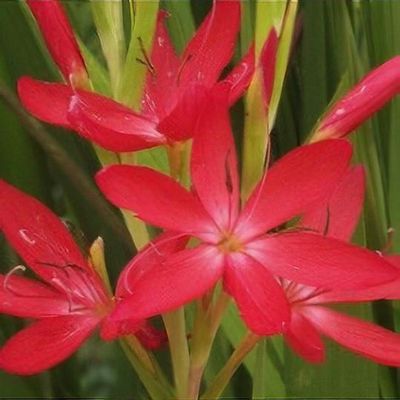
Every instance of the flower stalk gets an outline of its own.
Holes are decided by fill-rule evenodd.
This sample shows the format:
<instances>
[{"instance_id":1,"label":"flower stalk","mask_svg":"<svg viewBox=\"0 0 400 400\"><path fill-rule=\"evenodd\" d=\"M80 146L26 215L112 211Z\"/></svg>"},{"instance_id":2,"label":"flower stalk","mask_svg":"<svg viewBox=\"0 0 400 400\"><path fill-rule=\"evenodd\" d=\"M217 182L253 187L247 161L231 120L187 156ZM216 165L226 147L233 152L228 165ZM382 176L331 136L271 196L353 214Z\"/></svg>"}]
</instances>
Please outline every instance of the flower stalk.
<instances>
[{"instance_id":1,"label":"flower stalk","mask_svg":"<svg viewBox=\"0 0 400 400\"><path fill-rule=\"evenodd\" d=\"M255 346L261 339L260 337L249 332L246 335L238 345L225 365L220 371L215 378L208 388L200 398L204 400L209 399L215 399L220 397L233 375L244 359Z\"/></svg>"}]
</instances>

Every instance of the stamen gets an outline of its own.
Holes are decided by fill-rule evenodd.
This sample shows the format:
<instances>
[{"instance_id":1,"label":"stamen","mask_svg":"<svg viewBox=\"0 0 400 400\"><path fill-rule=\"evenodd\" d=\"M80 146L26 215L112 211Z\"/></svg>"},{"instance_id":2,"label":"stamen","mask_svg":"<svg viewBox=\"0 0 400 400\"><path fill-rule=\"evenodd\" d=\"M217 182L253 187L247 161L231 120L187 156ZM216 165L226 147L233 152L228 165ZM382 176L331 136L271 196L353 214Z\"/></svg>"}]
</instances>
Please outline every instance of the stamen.
<instances>
[{"instance_id":1,"label":"stamen","mask_svg":"<svg viewBox=\"0 0 400 400\"><path fill-rule=\"evenodd\" d=\"M184 68L188 62L192 59L193 55L192 54L188 54L182 63L178 71L177 76L177 84L179 87L181 75L184 69Z\"/></svg>"},{"instance_id":2,"label":"stamen","mask_svg":"<svg viewBox=\"0 0 400 400\"><path fill-rule=\"evenodd\" d=\"M139 36L137 39L139 44L140 50L144 58L144 62L142 59L136 58L136 60L146 66L151 75L154 77L156 76L156 72L155 68L147 54L142 38Z\"/></svg>"},{"instance_id":3,"label":"stamen","mask_svg":"<svg viewBox=\"0 0 400 400\"><path fill-rule=\"evenodd\" d=\"M325 225L323 233L323 236L327 236L329 231L330 221L330 210L328 205L326 212L327 212L327 213Z\"/></svg>"},{"instance_id":4,"label":"stamen","mask_svg":"<svg viewBox=\"0 0 400 400\"><path fill-rule=\"evenodd\" d=\"M11 289L12 288L8 286L8 282L11 276L15 274L18 270L19 271L25 272L27 268L25 266L21 265L16 265L18 266L13 267L5 276L3 283L3 288L13 294L19 295Z\"/></svg>"},{"instance_id":5,"label":"stamen","mask_svg":"<svg viewBox=\"0 0 400 400\"><path fill-rule=\"evenodd\" d=\"M165 255L161 252L159 251L157 247L154 243L150 241L149 243L149 247L150 247L155 251L158 256L160 256L160 257L165 259Z\"/></svg>"},{"instance_id":6,"label":"stamen","mask_svg":"<svg viewBox=\"0 0 400 400\"><path fill-rule=\"evenodd\" d=\"M240 252L243 248L243 246L241 242L237 237L230 233L226 234L225 234L217 245L220 250L225 253L229 253Z\"/></svg>"},{"instance_id":7,"label":"stamen","mask_svg":"<svg viewBox=\"0 0 400 400\"><path fill-rule=\"evenodd\" d=\"M225 161L225 184L230 195L232 194L233 190L233 182L230 169L229 166L229 158L231 150L232 149L229 149L226 156Z\"/></svg>"},{"instance_id":8,"label":"stamen","mask_svg":"<svg viewBox=\"0 0 400 400\"><path fill-rule=\"evenodd\" d=\"M88 273L85 268L79 265L72 263L67 263L63 266L52 263L46 262L36 262L39 264L53 267L64 273L68 282L63 282L59 279L53 281L59 284L62 291L66 293L68 292L71 296L76 296L82 300L87 304L88 300L92 303L102 302L97 292L98 291L94 291L93 284L90 280L88 282L87 275ZM81 285L77 283L76 279L80 279ZM67 286L68 290L66 291Z\"/></svg>"}]
</instances>

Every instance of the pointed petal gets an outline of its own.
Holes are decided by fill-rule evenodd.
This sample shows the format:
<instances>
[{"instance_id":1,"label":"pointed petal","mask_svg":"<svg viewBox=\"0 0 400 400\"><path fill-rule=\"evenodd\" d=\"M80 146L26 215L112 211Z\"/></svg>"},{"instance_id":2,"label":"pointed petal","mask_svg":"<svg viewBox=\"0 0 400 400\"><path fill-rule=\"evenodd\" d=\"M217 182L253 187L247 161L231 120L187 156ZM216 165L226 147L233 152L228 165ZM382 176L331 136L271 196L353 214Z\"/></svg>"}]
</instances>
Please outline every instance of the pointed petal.
<instances>
[{"instance_id":1,"label":"pointed petal","mask_svg":"<svg viewBox=\"0 0 400 400\"><path fill-rule=\"evenodd\" d=\"M350 241L352 235L357 225L362 210L365 190L365 174L363 166L358 166L350 169L339 183L327 202L311 210L304 215L301 222L301 226L315 231L324 235L346 241Z\"/></svg>"},{"instance_id":2,"label":"pointed petal","mask_svg":"<svg viewBox=\"0 0 400 400\"><path fill-rule=\"evenodd\" d=\"M216 248L202 245L194 249L187 249L170 256L164 263L156 266L150 270L137 281L135 287L131 288L132 294L117 304L111 319L118 320L130 319L140 321L156 315L171 311L201 296L214 286L223 273L224 257Z\"/></svg>"},{"instance_id":3,"label":"pointed petal","mask_svg":"<svg viewBox=\"0 0 400 400\"><path fill-rule=\"evenodd\" d=\"M384 106L391 98L400 93L400 56L396 56L378 67L372 71L367 75L340 100L336 103L320 123L311 141L318 141L330 138L338 138L346 135L353 131L367 119Z\"/></svg>"},{"instance_id":4,"label":"pointed petal","mask_svg":"<svg viewBox=\"0 0 400 400\"><path fill-rule=\"evenodd\" d=\"M84 86L88 83L88 79L84 62L80 52L79 47L74 35L73 30L69 22L66 14L59 0L48 0L44 1L28 0L27 3L31 10L38 24L49 51L53 59L60 69L66 81L74 83L78 86Z\"/></svg>"},{"instance_id":5,"label":"pointed petal","mask_svg":"<svg viewBox=\"0 0 400 400\"><path fill-rule=\"evenodd\" d=\"M42 121L52 124L58 125L69 128L70 124L67 118L67 113L70 101L73 94L73 91L71 87L64 84L52 83L40 81L27 77L23 77L18 80L18 86L17 88L19 97L23 105L30 114Z\"/></svg>"},{"instance_id":6,"label":"pointed petal","mask_svg":"<svg viewBox=\"0 0 400 400\"><path fill-rule=\"evenodd\" d=\"M27 318L40 318L58 315L64 315L69 313L70 305L67 298L60 293L48 286L36 281L15 275L4 276L0 274L0 313L15 316Z\"/></svg>"},{"instance_id":7,"label":"pointed petal","mask_svg":"<svg viewBox=\"0 0 400 400\"><path fill-rule=\"evenodd\" d=\"M377 254L369 250L334 239L311 233L303 233L291 232L274 235L270 235L262 239L254 241L248 244L246 252L266 267L274 274L310 286L337 289L356 289L360 290L369 287L391 281L398 276L397 270Z\"/></svg>"},{"instance_id":8,"label":"pointed petal","mask_svg":"<svg viewBox=\"0 0 400 400\"><path fill-rule=\"evenodd\" d=\"M178 79L181 87L185 87L188 83L198 81L207 87L211 87L217 80L223 69L232 57L236 41L236 37L240 27L240 1L236 0L227 1L217 0L213 2L213 7L205 19L188 45L182 57L182 63Z\"/></svg>"},{"instance_id":9,"label":"pointed petal","mask_svg":"<svg viewBox=\"0 0 400 400\"><path fill-rule=\"evenodd\" d=\"M241 316L251 330L258 335L269 335L282 332L289 321L290 317L289 305L285 295L281 287L273 276L269 273L267 269L250 257L240 253L237 253L230 256L224 274L224 288L234 298L239 309Z\"/></svg>"},{"instance_id":10,"label":"pointed petal","mask_svg":"<svg viewBox=\"0 0 400 400\"><path fill-rule=\"evenodd\" d=\"M305 307L304 312L306 316L315 326L320 332L336 341L343 346L348 348L354 352L381 364L395 366L400 366L400 335L383 328L374 324L351 317L323 307Z\"/></svg>"},{"instance_id":11,"label":"pointed petal","mask_svg":"<svg viewBox=\"0 0 400 400\"><path fill-rule=\"evenodd\" d=\"M269 33L268 37L263 47L260 58L263 80L263 87L264 101L266 106L268 106L271 98L274 84L275 74L276 59L278 47L278 36L275 28L272 28Z\"/></svg>"},{"instance_id":12,"label":"pointed petal","mask_svg":"<svg viewBox=\"0 0 400 400\"><path fill-rule=\"evenodd\" d=\"M57 286L56 281L65 281L66 277L64 268L68 266L74 266L91 274L92 272L66 227L56 215L34 198L18 190L0 179L0 228L10 243L33 271L51 284Z\"/></svg>"},{"instance_id":13,"label":"pointed petal","mask_svg":"<svg viewBox=\"0 0 400 400\"><path fill-rule=\"evenodd\" d=\"M203 236L214 232L216 228L211 220L195 197L171 178L145 167L133 166L115 165L102 169L96 176L96 182L108 199L117 206L131 210L140 218L154 225L179 232Z\"/></svg>"},{"instance_id":14,"label":"pointed petal","mask_svg":"<svg viewBox=\"0 0 400 400\"><path fill-rule=\"evenodd\" d=\"M284 337L291 348L302 357L308 361L314 363L318 363L324 361L325 357L325 349L321 337L312 324L298 312L293 312L292 314L290 323L288 329L285 333Z\"/></svg>"},{"instance_id":15,"label":"pointed petal","mask_svg":"<svg viewBox=\"0 0 400 400\"><path fill-rule=\"evenodd\" d=\"M384 284L356 290L331 290L325 291L309 299L306 303L313 304L322 304L345 303L351 303L364 302L387 299L388 300L396 300L400 299L400 276L399 278Z\"/></svg>"},{"instance_id":16,"label":"pointed petal","mask_svg":"<svg viewBox=\"0 0 400 400\"><path fill-rule=\"evenodd\" d=\"M39 373L48 369L63 361L76 351L92 332L98 323L98 319L86 316L63 316L59 317L42 319L36 322L19 332L6 342L0 351L0 368L9 373L21 375L31 375Z\"/></svg>"},{"instance_id":17,"label":"pointed petal","mask_svg":"<svg viewBox=\"0 0 400 400\"><path fill-rule=\"evenodd\" d=\"M134 290L136 283L143 275L164 263L169 256L184 249L188 241L188 237L181 234L177 234L173 232L165 232L152 241L131 260L125 267L119 276L116 291L116 298L122 298L128 296Z\"/></svg>"},{"instance_id":18,"label":"pointed petal","mask_svg":"<svg viewBox=\"0 0 400 400\"><path fill-rule=\"evenodd\" d=\"M254 73L255 67L255 61L254 44L252 44L249 49L246 55L242 59L229 74L224 80L220 81L217 85L220 86L224 86L226 85L230 88L229 93L229 104L232 105L241 97L250 84L252 78Z\"/></svg>"},{"instance_id":19,"label":"pointed petal","mask_svg":"<svg viewBox=\"0 0 400 400\"><path fill-rule=\"evenodd\" d=\"M68 113L68 120L72 128L84 137L98 144L108 150L118 152L135 151L153 147L165 143L166 138L157 131L155 122L137 114L128 108L106 97L97 94L81 91L73 96L70 103Z\"/></svg>"},{"instance_id":20,"label":"pointed petal","mask_svg":"<svg viewBox=\"0 0 400 400\"><path fill-rule=\"evenodd\" d=\"M239 181L237 167L236 151L230 124L227 101L227 93L216 92L208 99L208 103L199 122L198 132L193 141L191 164L191 177L195 190L203 205L221 229L228 230L237 217L239 204Z\"/></svg>"},{"instance_id":21,"label":"pointed petal","mask_svg":"<svg viewBox=\"0 0 400 400\"><path fill-rule=\"evenodd\" d=\"M346 170L351 157L352 150L350 144L343 140L332 140L310 145L302 146L293 150L274 164L266 173L263 179L255 189L246 204L238 223L237 231L243 238L249 238L267 231L287 221L296 216L311 210L329 197Z\"/></svg>"},{"instance_id":22,"label":"pointed petal","mask_svg":"<svg viewBox=\"0 0 400 400\"><path fill-rule=\"evenodd\" d=\"M383 284L360 290L345 291L335 290L326 291L312 298L311 300L313 304L355 302L361 302L386 299L391 300L396 300L400 299L400 257L396 255L389 256L384 256L383 259L396 268L398 273L396 279Z\"/></svg>"},{"instance_id":23,"label":"pointed petal","mask_svg":"<svg viewBox=\"0 0 400 400\"><path fill-rule=\"evenodd\" d=\"M193 137L197 126L198 119L207 102L207 92L204 86L197 84L191 84L186 87L179 100L168 116L161 120L157 127L158 131L167 137L172 141L182 141Z\"/></svg>"},{"instance_id":24,"label":"pointed petal","mask_svg":"<svg viewBox=\"0 0 400 400\"><path fill-rule=\"evenodd\" d=\"M160 120L166 117L175 105L177 100L177 78L180 62L171 42L165 26L165 20L168 15L165 11L160 11L158 16L157 25L151 57L151 63L155 70L148 74L145 91L142 104L142 110L144 113Z\"/></svg>"}]
</instances>

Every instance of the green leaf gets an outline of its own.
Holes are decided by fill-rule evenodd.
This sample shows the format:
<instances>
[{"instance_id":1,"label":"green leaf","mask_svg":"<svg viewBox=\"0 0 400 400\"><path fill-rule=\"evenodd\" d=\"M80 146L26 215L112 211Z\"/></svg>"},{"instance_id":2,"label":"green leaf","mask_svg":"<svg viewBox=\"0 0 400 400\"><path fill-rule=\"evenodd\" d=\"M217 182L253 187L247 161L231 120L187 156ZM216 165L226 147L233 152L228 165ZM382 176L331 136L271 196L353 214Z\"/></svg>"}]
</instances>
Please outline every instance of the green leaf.
<instances>
[{"instance_id":1,"label":"green leaf","mask_svg":"<svg viewBox=\"0 0 400 400\"><path fill-rule=\"evenodd\" d=\"M123 5L122 0L104 1L92 0L91 6L94 20L100 40L104 55L107 63L110 76L111 86L115 94L118 88L126 52L123 21Z\"/></svg>"},{"instance_id":2,"label":"green leaf","mask_svg":"<svg viewBox=\"0 0 400 400\"><path fill-rule=\"evenodd\" d=\"M159 0L150 1L130 0L131 4L132 22L132 31L126 59L116 97L121 102L137 110L141 109L140 108L146 75L148 71L146 64L146 58L148 58L151 51L156 24L159 4Z\"/></svg>"}]
</instances>

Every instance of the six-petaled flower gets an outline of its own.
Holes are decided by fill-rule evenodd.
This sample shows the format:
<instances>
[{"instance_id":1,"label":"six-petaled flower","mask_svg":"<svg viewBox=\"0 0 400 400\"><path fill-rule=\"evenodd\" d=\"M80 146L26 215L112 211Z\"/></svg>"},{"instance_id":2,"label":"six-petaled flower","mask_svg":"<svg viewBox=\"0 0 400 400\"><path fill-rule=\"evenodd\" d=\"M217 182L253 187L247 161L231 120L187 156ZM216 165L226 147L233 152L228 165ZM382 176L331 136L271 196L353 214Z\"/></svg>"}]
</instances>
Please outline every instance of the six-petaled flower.
<instances>
[{"instance_id":1,"label":"six-petaled flower","mask_svg":"<svg viewBox=\"0 0 400 400\"><path fill-rule=\"evenodd\" d=\"M360 289L389 281L396 276L396 269L376 254L360 247L304 229L274 231L274 229L311 210L327 199L336 183L346 171L351 154L351 145L343 140L331 140L297 148L275 163L266 173L245 204L240 208L236 155L229 122L227 98L218 93L211 97L199 124L199 131L194 137L191 161L191 173L193 189L190 193L169 177L145 167L123 165L106 167L96 177L96 181L109 200L119 207L131 210L140 218L151 224L195 237L202 242L194 248L190 248L169 257L162 270L156 269L138 284L142 288L119 305L114 314L115 321L125 315L140 319L142 312L153 313L170 310L202 295L222 277L225 290L233 296L245 321L254 332L261 335L284 331L290 319L289 304L276 276L315 287L347 289ZM155 295L146 300L146 308L132 307L146 291L145 286L154 290Z\"/></svg>"},{"instance_id":2,"label":"six-petaled flower","mask_svg":"<svg viewBox=\"0 0 400 400\"><path fill-rule=\"evenodd\" d=\"M55 365L71 355L99 325L102 338L109 339L129 333L135 333L144 345L155 348L165 340L164 333L156 331L148 322L131 323L127 320L117 324L106 320L116 303L89 261L84 257L63 223L48 209L35 199L21 192L3 181L0 181L0 227L9 242L26 262L28 266L40 279L26 278L13 273L0 276L0 313L36 320L31 325L16 334L4 344L0 351L0 367L6 371L23 375L38 373ZM116 294L119 299L125 297L124 285L120 284ZM176 243L171 243L167 251Z\"/></svg>"}]
</instances>

